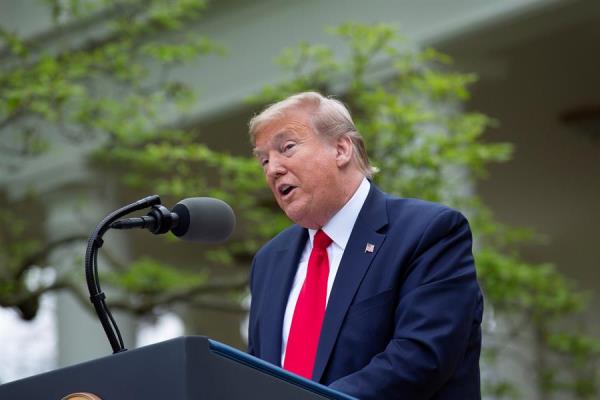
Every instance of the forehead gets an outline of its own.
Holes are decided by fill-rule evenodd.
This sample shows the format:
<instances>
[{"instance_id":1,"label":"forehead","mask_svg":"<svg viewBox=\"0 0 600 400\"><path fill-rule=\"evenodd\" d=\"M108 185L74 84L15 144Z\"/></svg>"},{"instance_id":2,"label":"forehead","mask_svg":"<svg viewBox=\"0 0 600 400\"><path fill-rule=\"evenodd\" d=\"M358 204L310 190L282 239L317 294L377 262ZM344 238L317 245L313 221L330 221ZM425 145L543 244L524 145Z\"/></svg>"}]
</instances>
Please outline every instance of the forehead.
<instances>
[{"instance_id":1,"label":"forehead","mask_svg":"<svg viewBox=\"0 0 600 400\"><path fill-rule=\"evenodd\" d=\"M274 120L265 122L258 128L254 138L255 147L255 151L278 145L282 141L289 139L300 139L308 137L315 134L312 123L307 113L303 112L295 112L291 113L287 113L281 117Z\"/></svg>"}]
</instances>

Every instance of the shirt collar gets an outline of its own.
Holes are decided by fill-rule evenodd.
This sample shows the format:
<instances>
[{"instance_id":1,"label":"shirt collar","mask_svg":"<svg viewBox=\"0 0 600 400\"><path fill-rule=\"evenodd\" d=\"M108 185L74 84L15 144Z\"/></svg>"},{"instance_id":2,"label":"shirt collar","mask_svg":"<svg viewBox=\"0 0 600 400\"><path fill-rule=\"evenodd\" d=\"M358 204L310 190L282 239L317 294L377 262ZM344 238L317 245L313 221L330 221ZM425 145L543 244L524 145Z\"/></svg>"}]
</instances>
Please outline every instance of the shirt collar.
<instances>
[{"instance_id":1,"label":"shirt collar","mask_svg":"<svg viewBox=\"0 0 600 400\"><path fill-rule=\"evenodd\" d=\"M344 250L348 241L354 225L357 218L370 190L370 182L364 177L358 188L348 202L321 228L333 241L333 242ZM309 229L309 239L312 246L314 237L317 231L313 229Z\"/></svg>"}]
</instances>

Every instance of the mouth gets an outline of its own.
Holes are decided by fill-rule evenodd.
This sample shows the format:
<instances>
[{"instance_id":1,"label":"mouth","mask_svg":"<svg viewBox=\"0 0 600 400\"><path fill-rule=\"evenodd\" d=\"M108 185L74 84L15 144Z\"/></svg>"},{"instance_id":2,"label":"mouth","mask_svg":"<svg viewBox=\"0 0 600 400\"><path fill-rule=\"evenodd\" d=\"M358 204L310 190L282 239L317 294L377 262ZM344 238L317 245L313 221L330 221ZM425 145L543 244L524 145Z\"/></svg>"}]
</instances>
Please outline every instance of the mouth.
<instances>
[{"instance_id":1,"label":"mouth","mask_svg":"<svg viewBox=\"0 0 600 400\"><path fill-rule=\"evenodd\" d=\"M284 199L290 196L292 192L296 189L296 186L285 184L278 186L278 194L279 192L281 198Z\"/></svg>"}]
</instances>

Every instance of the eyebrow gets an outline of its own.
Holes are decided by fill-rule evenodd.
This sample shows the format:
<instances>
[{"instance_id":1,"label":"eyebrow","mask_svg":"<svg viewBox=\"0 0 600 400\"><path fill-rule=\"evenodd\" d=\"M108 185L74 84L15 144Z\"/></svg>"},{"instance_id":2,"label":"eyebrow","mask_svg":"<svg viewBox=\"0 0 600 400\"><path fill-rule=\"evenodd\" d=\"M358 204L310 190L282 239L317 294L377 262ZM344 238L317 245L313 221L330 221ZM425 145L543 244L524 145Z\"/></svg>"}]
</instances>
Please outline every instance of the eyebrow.
<instances>
[{"instance_id":1,"label":"eyebrow","mask_svg":"<svg viewBox=\"0 0 600 400\"><path fill-rule=\"evenodd\" d=\"M276 145L287 139L290 135L289 131L284 130L275 134L271 140ZM265 153L259 149L255 147L252 151L252 152L255 157L259 158Z\"/></svg>"}]
</instances>

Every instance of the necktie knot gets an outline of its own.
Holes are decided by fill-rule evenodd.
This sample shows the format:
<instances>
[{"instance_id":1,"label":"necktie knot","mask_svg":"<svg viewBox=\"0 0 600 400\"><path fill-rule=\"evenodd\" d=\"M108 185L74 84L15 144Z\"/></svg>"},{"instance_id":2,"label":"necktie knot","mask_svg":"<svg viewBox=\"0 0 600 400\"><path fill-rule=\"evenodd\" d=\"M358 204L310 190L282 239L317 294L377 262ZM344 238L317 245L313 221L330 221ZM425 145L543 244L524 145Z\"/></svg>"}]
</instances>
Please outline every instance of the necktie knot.
<instances>
[{"instance_id":1,"label":"necktie knot","mask_svg":"<svg viewBox=\"0 0 600 400\"><path fill-rule=\"evenodd\" d=\"M332 239L327 236L320 228L316 233L313 242L313 247L318 249L322 249L324 250L332 243Z\"/></svg>"}]
</instances>

